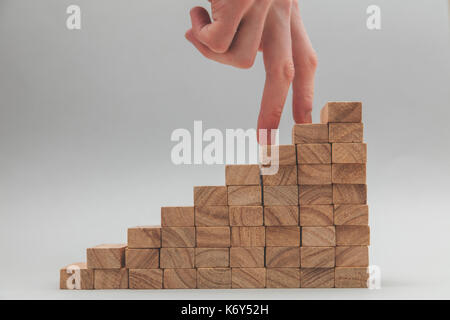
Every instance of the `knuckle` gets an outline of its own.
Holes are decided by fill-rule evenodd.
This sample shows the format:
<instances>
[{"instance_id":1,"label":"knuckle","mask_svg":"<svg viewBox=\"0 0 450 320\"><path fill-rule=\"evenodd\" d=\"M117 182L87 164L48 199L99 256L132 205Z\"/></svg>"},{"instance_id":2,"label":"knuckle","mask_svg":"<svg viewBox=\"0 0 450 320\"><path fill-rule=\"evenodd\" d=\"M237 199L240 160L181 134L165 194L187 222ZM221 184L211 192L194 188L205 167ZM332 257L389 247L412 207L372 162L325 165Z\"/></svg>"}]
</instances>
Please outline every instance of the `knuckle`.
<instances>
[{"instance_id":1,"label":"knuckle","mask_svg":"<svg viewBox=\"0 0 450 320\"><path fill-rule=\"evenodd\" d=\"M267 74L270 77L272 77L278 80L281 80L286 81L290 83L292 82L295 76L295 69L294 64L291 60L286 62L280 63L273 66L268 69Z\"/></svg>"},{"instance_id":2,"label":"knuckle","mask_svg":"<svg viewBox=\"0 0 450 320\"><path fill-rule=\"evenodd\" d=\"M226 39L218 37L211 37L208 42L207 44L209 48L213 51L217 53L224 53L227 51L228 51L230 44Z\"/></svg>"},{"instance_id":3,"label":"knuckle","mask_svg":"<svg viewBox=\"0 0 450 320\"><path fill-rule=\"evenodd\" d=\"M249 69L253 66L255 61L255 57L251 56L246 56L235 60L234 63L235 66L242 69Z\"/></svg>"}]
</instances>

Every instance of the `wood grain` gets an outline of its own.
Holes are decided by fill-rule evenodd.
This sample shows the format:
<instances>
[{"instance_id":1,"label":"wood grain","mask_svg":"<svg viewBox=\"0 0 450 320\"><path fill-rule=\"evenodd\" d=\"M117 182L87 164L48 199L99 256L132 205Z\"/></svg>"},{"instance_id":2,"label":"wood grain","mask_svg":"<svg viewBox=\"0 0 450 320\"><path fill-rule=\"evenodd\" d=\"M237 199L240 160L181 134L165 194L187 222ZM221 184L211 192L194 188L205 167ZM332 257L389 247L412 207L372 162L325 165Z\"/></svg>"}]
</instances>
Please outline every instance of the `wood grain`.
<instances>
[{"instance_id":1,"label":"wood grain","mask_svg":"<svg viewBox=\"0 0 450 320\"><path fill-rule=\"evenodd\" d=\"M228 186L228 206L255 206L262 205L261 186Z\"/></svg>"},{"instance_id":2,"label":"wood grain","mask_svg":"<svg viewBox=\"0 0 450 320\"><path fill-rule=\"evenodd\" d=\"M60 269L60 289L70 289L74 290L76 289L85 290L89 290L94 288L94 270L87 268L87 264L83 262L77 262L79 263L74 263ZM77 272L79 272L79 278L76 276L72 276ZM68 280L70 283L69 287L67 284ZM76 280L74 278L80 279ZM79 281L77 284L76 281Z\"/></svg>"},{"instance_id":3,"label":"wood grain","mask_svg":"<svg viewBox=\"0 0 450 320\"><path fill-rule=\"evenodd\" d=\"M231 206L229 208L230 226L259 226L263 225L263 206Z\"/></svg>"},{"instance_id":4,"label":"wood grain","mask_svg":"<svg viewBox=\"0 0 450 320\"><path fill-rule=\"evenodd\" d=\"M159 249L134 249L126 248L126 268L131 269L148 269L159 268Z\"/></svg>"},{"instance_id":5,"label":"wood grain","mask_svg":"<svg viewBox=\"0 0 450 320\"><path fill-rule=\"evenodd\" d=\"M300 226L329 226L333 225L333 205L300 205Z\"/></svg>"},{"instance_id":6,"label":"wood grain","mask_svg":"<svg viewBox=\"0 0 450 320\"><path fill-rule=\"evenodd\" d=\"M164 289L195 289L197 286L197 269L164 269L163 278Z\"/></svg>"},{"instance_id":7,"label":"wood grain","mask_svg":"<svg viewBox=\"0 0 450 320\"><path fill-rule=\"evenodd\" d=\"M161 248L160 253L160 267L165 269L166 268L194 268L194 263L195 259L194 248Z\"/></svg>"},{"instance_id":8,"label":"wood grain","mask_svg":"<svg viewBox=\"0 0 450 320\"><path fill-rule=\"evenodd\" d=\"M259 165L226 165L225 169L226 175L226 185L229 186L256 185L260 185L260 170Z\"/></svg>"},{"instance_id":9,"label":"wood grain","mask_svg":"<svg viewBox=\"0 0 450 320\"><path fill-rule=\"evenodd\" d=\"M231 288L231 268L197 268L197 288L202 289L227 289Z\"/></svg>"},{"instance_id":10,"label":"wood grain","mask_svg":"<svg viewBox=\"0 0 450 320\"><path fill-rule=\"evenodd\" d=\"M336 244L339 246L347 246L351 245L358 246L366 246L370 245L370 228L371 227L367 226L344 225L340 226L336 226Z\"/></svg>"},{"instance_id":11,"label":"wood grain","mask_svg":"<svg viewBox=\"0 0 450 320\"><path fill-rule=\"evenodd\" d=\"M301 247L301 268L330 268L335 266L335 247Z\"/></svg>"},{"instance_id":12,"label":"wood grain","mask_svg":"<svg viewBox=\"0 0 450 320\"><path fill-rule=\"evenodd\" d=\"M129 289L163 289L163 270L159 269L129 269Z\"/></svg>"},{"instance_id":13,"label":"wood grain","mask_svg":"<svg viewBox=\"0 0 450 320\"><path fill-rule=\"evenodd\" d=\"M369 276L368 269L363 267L336 267L335 272L335 288L368 288L368 283Z\"/></svg>"},{"instance_id":14,"label":"wood grain","mask_svg":"<svg viewBox=\"0 0 450 320\"><path fill-rule=\"evenodd\" d=\"M195 248L195 265L197 268L202 267L230 267L230 248Z\"/></svg>"},{"instance_id":15,"label":"wood grain","mask_svg":"<svg viewBox=\"0 0 450 320\"><path fill-rule=\"evenodd\" d=\"M265 267L265 251L264 247L231 247L230 250L230 265L232 268L237 267L247 268L252 267Z\"/></svg>"},{"instance_id":16,"label":"wood grain","mask_svg":"<svg viewBox=\"0 0 450 320\"><path fill-rule=\"evenodd\" d=\"M266 268L266 288L300 288L300 268Z\"/></svg>"},{"instance_id":17,"label":"wood grain","mask_svg":"<svg viewBox=\"0 0 450 320\"><path fill-rule=\"evenodd\" d=\"M332 185L300 185L299 188L299 201L300 205L324 205L333 203L333 189Z\"/></svg>"},{"instance_id":18,"label":"wood grain","mask_svg":"<svg viewBox=\"0 0 450 320\"><path fill-rule=\"evenodd\" d=\"M331 144L327 143L322 143L318 144L296 144L297 152L297 164L330 164L332 156L331 149Z\"/></svg>"},{"instance_id":19,"label":"wood grain","mask_svg":"<svg viewBox=\"0 0 450 320\"><path fill-rule=\"evenodd\" d=\"M301 288L334 288L334 268L301 268Z\"/></svg>"},{"instance_id":20,"label":"wood grain","mask_svg":"<svg viewBox=\"0 0 450 320\"><path fill-rule=\"evenodd\" d=\"M329 102L321 109L320 116L320 123L358 123L362 121L362 102Z\"/></svg>"},{"instance_id":21,"label":"wood grain","mask_svg":"<svg viewBox=\"0 0 450 320\"><path fill-rule=\"evenodd\" d=\"M119 269L125 266L125 250L127 246L126 244L103 244L91 248L87 248L86 252L87 254L87 268L92 269Z\"/></svg>"},{"instance_id":22,"label":"wood grain","mask_svg":"<svg viewBox=\"0 0 450 320\"><path fill-rule=\"evenodd\" d=\"M195 227L162 227L162 247L169 247L173 248L178 247L195 247L196 243L196 234Z\"/></svg>"},{"instance_id":23,"label":"wood grain","mask_svg":"<svg viewBox=\"0 0 450 320\"><path fill-rule=\"evenodd\" d=\"M232 288L265 288L266 278L266 268L232 268Z\"/></svg>"},{"instance_id":24,"label":"wood grain","mask_svg":"<svg viewBox=\"0 0 450 320\"><path fill-rule=\"evenodd\" d=\"M264 186L266 186L297 185L297 167L298 166L295 165L291 166L279 166L278 171L276 174L272 175L263 175L262 177Z\"/></svg>"},{"instance_id":25,"label":"wood grain","mask_svg":"<svg viewBox=\"0 0 450 320\"><path fill-rule=\"evenodd\" d=\"M369 220L368 215L368 205L349 205L339 204L334 206L334 223L337 225L368 225Z\"/></svg>"},{"instance_id":26,"label":"wood grain","mask_svg":"<svg viewBox=\"0 0 450 320\"><path fill-rule=\"evenodd\" d=\"M276 146L264 145L260 145L260 162L264 165L274 165L278 164L280 166L288 166L296 164L296 152L295 145L282 145ZM272 151L278 146L278 159ZM274 157L272 160L272 154Z\"/></svg>"},{"instance_id":27,"label":"wood grain","mask_svg":"<svg viewBox=\"0 0 450 320\"><path fill-rule=\"evenodd\" d=\"M333 184L333 204L367 204L367 185L363 184Z\"/></svg>"},{"instance_id":28,"label":"wood grain","mask_svg":"<svg viewBox=\"0 0 450 320\"><path fill-rule=\"evenodd\" d=\"M302 247L328 247L336 245L336 234L334 226L329 226L327 227L302 227Z\"/></svg>"},{"instance_id":29,"label":"wood grain","mask_svg":"<svg viewBox=\"0 0 450 320\"><path fill-rule=\"evenodd\" d=\"M197 247L216 248L226 247L230 247L230 227L197 227L196 229Z\"/></svg>"},{"instance_id":30,"label":"wood grain","mask_svg":"<svg viewBox=\"0 0 450 320\"><path fill-rule=\"evenodd\" d=\"M362 164L367 162L367 144L363 143L332 143L332 163L358 163Z\"/></svg>"},{"instance_id":31,"label":"wood grain","mask_svg":"<svg viewBox=\"0 0 450 320\"><path fill-rule=\"evenodd\" d=\"M161 226L177 227L179 226L183 227L194 226L194 207L161 207Z\"/></svg>"},{"instance_id":32,"label":"wood grain","mask_svg":"<svg viewBox=\"0 0 450 320\"><path fill-rule=\"evenodd\" d=\"M264 204L266 206L287 206L294 205L294 206L298 205L298 186L264 186L263 190Z\"/></svg>"},{"instance_id":33,"label":"wood grain","mask_svg":"<svg viewBox=\"0 0 450 320\"><path fill-rule=\"evenodd\" d=\"M161 226L140 226L138 227L128 228L128 248L161 248Z\"/></svg>"},{"instance_id":34,"label":"wood grain","mask_svg":"<svg viewBox=\"0 0 450 320\"><path fill-rule=\"evenodd\" d=\"M363 143L363 131L364 127L362 123L329 123L329 141L333 143Z\"/></svg>"},{"instance_id":35,"label":"wood grain","mask_svg":"<svg viewBox=\"0 0 450 320\"><path fill-rule=\"evenodd\" d=\"M332 164L332 182L336 184L366 184L366 164Z\"/></svg>"},{"instance_id":36,"label":"wood grain","mask_svg":"<svg viewBox=\"0 0 450 320\"><path fill-rule=\"evenodd\" d=\"M332 169L331 164L308 164L304 165L298 165L298 185L324 185L331 184L332 180Z\"/></svg>"},{"instance_id":37,"label":"wood grain","mask_svg":"<svg viewBox=\"0 0 450 320\"><path fill-rule=\"evenodd\" d=\"M231 247L265 247L265 229L262 225L258 227L231 227Z\"/></svg>"},{"instance_id":38,"label":"wood grain","mask_svg":"<svg viewBox=\"0 0 450 320\"><path fill-rule=\"evenodd\" d=\"M266 247L266 266L271 268L276 267L300 267L300 253L301 249L297 246L298 247Z\"/></svg>"},{"instance_id":39,"label":"wood grain","mask_svg":"<svg viewBox=\"0 0 450 320\"><path fill-rule=\"evenodd\" d=\"M198 207L207 206L219 206L228 204L227 195L227 186L195 186L194 189L194 206Z\"/></svg>"},{"instance_id":40,"label":"wood grain","mask_svg":"<svg viewBox=\"0 0 450 320\"><path fill-rule=\"evenodd\" d=\"M94 289L128 289L128 269L123 268L119 269L94 269Z\"/></svg>"},{"instance_id":41,"label":"wood grain","mask_svg":"<svg viewBox=\"0 0 450 320\"><path fill-rule=\"evenodd\" d=\"M229 210L228 206L207 206L203 207L195 207L195 225L199 227L220 226L229 226Z\"/></svg>"},{"instance_id":42,"label":"wood grain","mask_svg":"<svg viewBox=\"0 0 450 320\"><path fill-rule=\"evenodd\" d=\"M337 246L336 249L336 267L369 267L369 250L367 246Z\"/></svg>"},{"instance_id":43,"label":"wood grain","mask_svg":"<svg viewBox=\"0 0 450 320\"><path fill-rule=\"evenodd\" d=\"M300 246L300 227L296 226L267 226L266 229L266 247L280 246L284 247L289 246Z\"/></svg>"},{"instance_id":44,"label":"wood grain","mask_svg":"<svg viewBox=\"0 0 450 320\"><path fill-rule=\"evenodd\" d=\"M293 140L293 144L321 143L329 143L328 130L328 124L296 124L293 128L293 132L292 136Z\"/></svg>"},{"instance_id":45,"label":"wood grain","mask_svg":"<svg viewBox=\"0 0 450 320\"><path fill-rule=\"evenodd\" d=\"M264 224L267 226L297 226L299 223L299 208L296 206L264 206Z\"/></svg>"}]
</instances>

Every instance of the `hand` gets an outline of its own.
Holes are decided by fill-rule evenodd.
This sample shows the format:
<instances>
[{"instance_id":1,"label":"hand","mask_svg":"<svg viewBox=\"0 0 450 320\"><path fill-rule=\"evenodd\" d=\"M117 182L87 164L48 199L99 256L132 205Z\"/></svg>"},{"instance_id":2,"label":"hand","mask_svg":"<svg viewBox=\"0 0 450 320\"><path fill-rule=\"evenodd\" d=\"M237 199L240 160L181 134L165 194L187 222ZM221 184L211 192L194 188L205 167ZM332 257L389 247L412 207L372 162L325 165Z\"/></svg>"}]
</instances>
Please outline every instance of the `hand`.
<instances>
[{"instance_id":1,"label":"hand","mask_svg":"<svg viewBox=\"0 0 450 320\"><path fill-rule=\"evenodd\" d=\"M266 79L258 122L258 129L267 129L270 138L270 129L278 129L282 112L291 83L293 87L293 116L296 123L310 123L314 91L314 77L317 64L317 58L306 31L301 18L297 0L210 0L212 11L212 22L207 10L201 7L195 7L191 11L192 28L186 32L186 38L208 59L240 68L249 68L253 66L258 51L262 51L266 73Z\"/></svg>"}]
</instances>

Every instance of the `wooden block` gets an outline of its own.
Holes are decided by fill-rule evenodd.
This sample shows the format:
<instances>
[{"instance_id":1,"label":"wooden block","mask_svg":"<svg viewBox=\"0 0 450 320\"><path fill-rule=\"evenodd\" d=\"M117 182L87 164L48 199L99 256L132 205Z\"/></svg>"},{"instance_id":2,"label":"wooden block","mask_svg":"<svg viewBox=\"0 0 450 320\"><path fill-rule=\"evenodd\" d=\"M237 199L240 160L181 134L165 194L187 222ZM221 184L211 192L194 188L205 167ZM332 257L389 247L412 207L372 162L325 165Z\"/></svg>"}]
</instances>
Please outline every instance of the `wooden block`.
<instances>
[{"instance_id":1,"label":"wooden block","mask_svg":"<svg viewBox=\"0 0 450 320\"><path fill-rule=\"evenodd\" d=\"M256 185L260 185L260 170L259 165L226 165L225 169L226 175L226 185L229 186Z\"/></svg>"},{"instance_id":2,"label":"wooden block","mask_svg":"<svg viewBox=\"0 0 450 320\"><path fill-rule=\"evenodd\" d=\"M195 227L162 227L162 247L173 247L171 248L180 247L195 247L196 244L195 237L196 234Z\"/></svg>"},{"instance_id":3,"label":"wooden block","mask_svg":"<svg viewBox=\"0 0 450 320\"><path fill-rule=\"evenodd\" d=\"M364 127L362 123L329 123L329 141L333 143L363 143L363 131Z\"/></svg>"},{"instance_id":4,"label":"wooden block","mask_svg":"<svg viewBox=\"0 0 450 320\"><path fill-rule=\"evenodd\" d=\"M103 244L87 249L87 267L90 269L119 269L125 266L125 250L127 246L126 244Z\"/></svg>"},{"instance_id":5,"label":"wooden block","mask_svg":"<svg viewBox=\"0 0 450 320\"><path fill-rule=\"evenodd\" d=\"M300 268L266 268L266 288L300 288Z\"/></svg>"},{"instance_id":6,"label":"wooden block","mask_svg":"<svg viewBox=\"0 0 450 320\"><path fill-rule=\"evenodd\" d=\"M207 206L203 207L195 207L195 225L200 227L217 226L229 226L229 211L228 206Z\"/></svg>"},{"instance_id":7,"label":"wooden block","mask_svg":"<svg viewBox=\"0 0 450 320\"><path fill-rule=\"evenodd\" d=\"M194 226L194 207L161 207L161 225L165 227L185 227Z\"/></svg>"},{"instance_id":8,"label":"wooden block","mask_svg":"<svg viewBox=\"0 0 450 320\"><path fill-rule=\"evenodd\" d=\"M207 206L220 206L228 204L227 195L227 186L195 186L194 189L194 206L198 207Z\"/></svg>"},{"instance_id":9,"label":"wooden block","mask_svg":"<svg viewBox=\"0 0 450 320\"><path fill-rule=\"evenodd\" d=\"M262 226L258 227L231 227L231 246L236 247L265 247L265 228Z\"/></svg>"},{"instance_id":10,"label":"wooden block","mask_svg":"<svg viewBox=\"0 0 450 320\"><path fill-rule=\"evenodd\" d=\"M367 246L340 246L336 248L336 267L369 267L369 250Z\"/></svg>"},{"instance_id":11,"label":"wooden block","mask_svg":"<svg viewBox=\"0 0 450 320\"><path fill-rule=\"evenodd\" d=\"M301 247L301 268L331 268L335 266L335 247Z\"/></svg>"},{"instance_id":12,"label":"wooden block","mask_svg":"<svg viewBox=\"0 0 450 320\"><path fill-rule=\"evenodd\" d=\"M202 267L230 267L230 248L195 248L195 265L197 268Z\"/></svg>"},{"instance_id":13,"label":"wooden block","mask_svg":"<svg viewBox=\"0 0 450 320\"><path fill-rule=\"evenodd\" d=\"M128 228L128 248L161 248L161 226L142 226L140 227Z\"/></svg>"},{"instance_id":14,"label":"wooden block","mask_svg":"<svg viewBox=\"0 0 450 320\"><path fill-rule=\"evenodd\" d=\"M367 162L367 144L363 143L332 143L332 163L358 163L362 164Z\"/></svg>"},{"instance_id":15,"label":"wooden block","mask_svg":"<svg viewBox=\"0 0 450 320\"><path fill-rule=\"evenodd\" d=\"M159 268L159 249L131 249L127 248L126 253L126 268L131 269L150 269Z\"/></svg>"},{"instance_id":16,"label":"wooden block","mask_svg":"<svg viewBox=\"0 0 450 320\"><path fill-rule=\"evenodd\" d=\"M366 184L366 164L332 164L332 182L338 184Z\"/></svg>"},{"instance_id":17,"label":"wooden block","mask_svg":"<svg viewBox=\"0 0 450 320\"><path fill-rule=\"evenodd\" d=\"M302 247L325 247L336 246L336 232L334 226L329 226L327 227L302 227Z\"/></svg>"},{"instance_id":18,"label":"wooden block","mask_svg":"<svg viewBox=\"0 0 450 320\"><path fill-rule=\"evenodd\" d=\"M163 270L159 269L129 269L129 289L162 289L163 285Z\"/></svg>"},{"instance_id":19,"label":"wooden block","mask_svg":"<svg viewBox=\"0 0 450 320\"><path fill-rule=\"evenodd\" d=\"M367 204L367 185L363 184L333 184L333 204Z\"/></svg>"},{"instance_id":20,"label":"wooden block","mask_svg":"<svg viewBox=\"0 0 450 320\"><path fill-rule=\"evenodd\" d=\"M331 164L309 164L305 165L298 165L298 185L324 185L331 184L332 180L332 169Z\"/></svg>"},{"instance_id":21,"label":"wooden block","mask_svg":"<svg viewBox=\"0 0 450 320\"><path fill-rule=\"evenodd\" d=\"M232 247L230 250L230 266L233 267L251 268L252 267L265 267L265 254L264 247Z\"/></svg>"},{"instance_id":22,"label":"wooden block","mask_svg":"<svg viewBox=\"0 0 450 320\"><path fill-rule=\"evenodd\" d=\"M262 205L261 190L261 186L228 186L228 205L233 206L255 206Z\"/></svg>"},{"instance_id":23,"label":"wooden block","mask_svg":"<svg viewBox=\"0 0 450 320\"><path fill-rule=\"evenodd\" d=\"M94 289L128 289L128 269L123 268L121 269L94 269Z\"/></svg>"},{"instance_id":24,"label":"wooden block","mask_svg":"<svg viewBox=\"0 0 450 320\"><path fill-rule=\"evenodd\" d=\"M163 279L164 289L195 289L197 286L197 269L164 269L164 274Z\"/></svg>"},{"instance_id":25,"label":"wooden block","mask_svg":"<svg viewBox=\"0 0 450 320\"><path fill-rule=\"evenodd\" d=\"M263 206L229 206L229 210L230 226L259 226L263 225Z\"/></svg>"},{"instance_id":26,"label":"wooden block","mask_svg":"<svg viewBox=\"0 0 450 320\"><path fill-rule=\"evenodd\" d=\"M301 268L301 288L334 288L334 268Z\"/></svg>"},{"instance_id":27,"label":"wooden block","mask_svg":"<svg viewBox=\"0 0 450 320\"><path fill-rule=\"evenodd\" d=\"M232 288L243 288L241 289L248 288L265 288L266 280L266 268L232 268Z\"/></svg>"},{"instance_id":28,"label":"wooden block","mask_svg":"<svg viewBox=\"0 0 450 320\"><path fill-rule=\"evenodd\" d=\"M329 143L328 130L328 124L296 124L293 128L293 144L321 143Z\"/></svg>"},{"instance_id":29,"label":"wooden block","mask_svg":"<svg viewBox=\"0 0 450 320\"><path fill-rule=\"evenodd\" d=\"M333 203L333 189L332 185L300 185L298 191L299 189L299 205L325 205Z\"/></svg>"},{"instance_id":30,"label":"wooden block","mask_svg":"<svg viewBox=\"0 0 450 320\"><path fill-rule=\"evenodd\" d=\"M196 232L197 242L197 247L219 248L224 247L230 247L230 227L196 227L197 234Z\"/></svg>"},{"instance_id":31,"label":"wooden block","mask_svg":"<svg viewBox=\"0 0 450 320\"><path fill-rule=\"evenodd\" d=\"M227 289L231 288L231 268L197 268L197 289Z\"/></svg>"},{"instance_id":32,"label":"wooden block","mask_svg":"<svg viewBox=\"0 0 450 320\"><path fill-rule=\"evenodd\" d=\"M300 246L300 227L296 226L270 226L266 228L266 247L279 246Z\"/></svg>"},{"instance_id":33,"label":"wooden block","mask_svg":"<svg viewBox=\"0 0 450 320\"><path fill-rule=\"evenodd\" d=\"M88 290L94 288L94 270L87 268L87 264L83 262L84 263L74 263L65 267L60 270L60 289L77 290Z\"/></svg>"},{"instance_id":34,"label":"wooden block","mask_svg":"<svg viewBox=\"0 0 450 320\"><path fill-rule=\"evenodd\" d=\"M368 226L343 225L341 226L336 226L336 244L339 246L346 246L353 245L366 246L370 245L370 227Z\"/></svg>"},{"instance_id":35,"label":"wooden block","mask_svg":"<svg viewBox=\"0 0 450 320\"><path fill-rule=\"evenodd\" d=\"M360 123L362 120L362 102L328 102L321 110L320 117L321 123Z\"/></svg>"},{"instance_id":36,"label":"wooden block","mask_svg":"<svg viewBox=\"0 0 450 320\"><path fill-rule=\"evenodd\" d=\"M267 226L298 226L299 222L299 210L298 206L264 206L264 224Z\"/></svg>"},{"instance_id":37,"label":"wooden block","mask_svg":"<svg viewBox=\"0 0 450 320\"><path fill-rule=\"evenodd\" d=\"M298 166L295 165L291 166L279 166L278 171L276 174L272 175L263 175L262 177L264 186L270 186L293 185L297 185L297 167Z\"/></svg>"},{"instance_id":38,"label":"wooden block","mask_svg":"<svg viewBox=\"0 0 450 320\"><path fill-rule=\"evenodd\" d=\"M298 186L266 186L263 188L264 196L264 205L271 206L285 206L294 205L294 206L298 205Z\"/></svg>"},{"instance_id":39,"label":"wooden block","mask_svg":"<svg viewBox=\"0 0 450 320\"><path fill-rule=\"evenodd\" d=\"M166 268L194 268L194 263L195 259L194 248L161 248L160 255L160 267L165 269Z\"/></svg>"},{"instance_id":40,"label":"wooden block","mask_svg":"<svg viewBox=\"0 0 450 320\"><path fill-rule=\"evenodd\" d=\"M296 152L295 145L280 145L276 146L264 145L260 145L260 162L265 165L269 165L290 166L296 164ZM278 146L278 159L272 150ZM274 159L271 159L273 153Z\"/></svg>"},{"instance_id":41,"label":"wooden block","mask_svg":"<svg viewBox=\"0 0 450 320\"><path fill-rule=\"evenodd\" d=\"M368 225L369 220L368 219L368 205L349 205L339 204L334 206L334 221L335 225Z\"/></svg>"},{"instance_id":42,"label":"wooden block","mask_svg":"<svg viewBox=\"0 0 450 320\"><path fill-rule=\"evenodd\" d=\"M331 149L331 144L327 143L322 143L318 144L296 144L297 152L297 164L330 164L332 156Z\"/></svg>"},{"instance_id":43,"label":"wooden block","mask_svg":"<svg viewBox=\"0 0 450 320\"><path fill-rule=\"evenodd\" d=\"M300 226L329 226L333 225L333 205L300 205Z\"/></svg>"},{"instance_id":44,"label":"wooden block","mask_svg":"<svg viewBox=\"0 0 450 320\"><path fill-rule=\"evenodd\" d=\"M369 276L368 269L363 267L336 267L335 272L335 288L367 288L368 284Z\"/></svg>"},{"instance_id":45,"label":"wooden block","mask_svg":"<svg viewBox=\"0 0 450 320\"><path fill-rule=\"evenodd\" d=\"M296 246L297 247L266 247L266 266L271 268L276 267L300 267L300 247Z\"/></svg>"}]
</instances>

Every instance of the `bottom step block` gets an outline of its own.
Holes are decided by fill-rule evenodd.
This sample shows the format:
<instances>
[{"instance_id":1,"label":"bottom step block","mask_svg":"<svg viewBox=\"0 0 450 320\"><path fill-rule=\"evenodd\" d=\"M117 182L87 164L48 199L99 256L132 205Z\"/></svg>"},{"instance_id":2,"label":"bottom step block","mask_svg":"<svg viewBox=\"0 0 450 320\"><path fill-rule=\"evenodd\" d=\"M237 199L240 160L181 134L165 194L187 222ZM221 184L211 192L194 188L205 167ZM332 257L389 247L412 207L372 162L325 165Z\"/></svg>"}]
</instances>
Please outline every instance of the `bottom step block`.
<instances>
[{"instance_id":1,"label":"bottom step block","mask_svg":"<svg viewBox=\"0 0 450 320\"><path fill-rule=\"evenodd\" d=\"M301 288L333 288L335 283L335 268L301 268Z\"/></svg>"},{"instance_id":2,"label":"bottom step block","mask_svg":"<svg viewBox=\"0 0 450 320\"><path fill-rule=\"evenodd\" d=\"M86 263L76 263L69 265L65 267L60 270L60 289L79 290L83 290L94 289L94 270L90 269L87 269Z\"/></svg>"},{"instance_id":3,"label":"bottom step block","mask_svg":"<svg viewBox=\"0 0 450 320\"><path fill-rule=\"evenodd\" d=\"M195 289L197 286L197 269L165 269L164 272L163 284L165 289Z\"/></svg>"},{"instance_id":4,"label":"bottom step block","mask_svg":"<svg viewBox=\"0 0 450 320\"><path fill-rule=\"evenodd\" d=\"M299 268L266 268L266 288L300 288L300 277L301 273Z\"/></svg>"},{"instance_id":5,"label":"bottom step block","mask_svg":"<svg viewBox=\"0 0 450 320\"><path fill-rule=\"evenodd\" d=\"M162 289L163 274L163 270L159 269L129 269L129 289Z\"/></svg>"},{"instance_id":6,"label":"bottom step block","mask_svg":"<svg viewBox=\"0 0 450 320\"><path fill-rule=\"evenodd\" d=\"M94 269L94 289L128 289L128 269L123 268L121 269Z\"/></svg>"},{"instance_id":7,"label":"bottom step block","mask_svg":"<svg viewBox=\"0 0 450 320\"><path fill-rule=\"evenodd\" d=\"M337 267L335 270L335 288L368 288L368 281L369 277L368 268L362 267Z\"/></svg>"},{"instance_id":8,"label":"bottom step block","mask_svg":"<svg viewBox=\"0 0 450 320\"><path fill-rule=\"evenodd\" d=\"M240 289L249 288L265 288L266 284L266 268L232 268L232 288L242 288Z\"/></svg>"},{"instance_id":9,"label":"bottom step block","mask_svg":"<svg viewBox=\"0 0 450 320\"><path fill-rule=\"evenodd\" d=\"M197 289L227 289L231 288L231 268L197 268Z\"/></svg>"}]
</instances>

